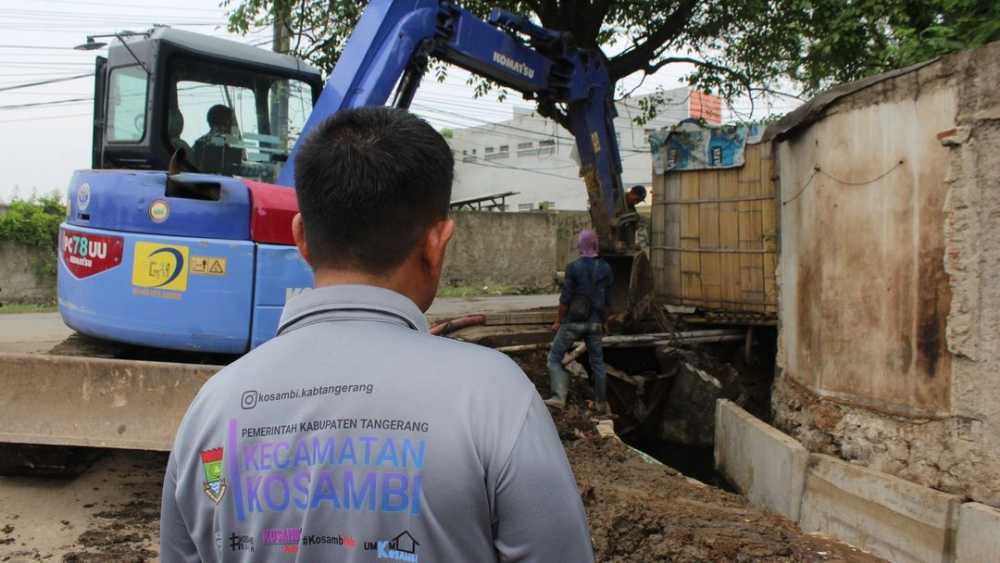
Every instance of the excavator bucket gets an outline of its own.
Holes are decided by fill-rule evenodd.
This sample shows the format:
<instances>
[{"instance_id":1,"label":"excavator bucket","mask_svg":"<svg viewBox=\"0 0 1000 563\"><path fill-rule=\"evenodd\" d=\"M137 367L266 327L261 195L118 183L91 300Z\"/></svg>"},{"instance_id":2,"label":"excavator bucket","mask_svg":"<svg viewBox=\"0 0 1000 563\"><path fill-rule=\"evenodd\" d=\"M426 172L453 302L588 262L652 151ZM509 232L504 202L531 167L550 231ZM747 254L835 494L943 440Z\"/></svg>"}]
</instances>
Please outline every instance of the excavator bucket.
<instances>
[{"instance_id":1,"label":"excavator bucket","mask_svg":"<svg viewBox=\"0 0 1000 563\"><path fill-rule=\"evenodd\" d=\"M612 314L627 324L631 324L640 320L645 316L652 301L653 293L652 275L649 259L643 251L633 254L601 255L608 262L612 269L615 281L612 299Z\"/></svg>"}]
</instances>

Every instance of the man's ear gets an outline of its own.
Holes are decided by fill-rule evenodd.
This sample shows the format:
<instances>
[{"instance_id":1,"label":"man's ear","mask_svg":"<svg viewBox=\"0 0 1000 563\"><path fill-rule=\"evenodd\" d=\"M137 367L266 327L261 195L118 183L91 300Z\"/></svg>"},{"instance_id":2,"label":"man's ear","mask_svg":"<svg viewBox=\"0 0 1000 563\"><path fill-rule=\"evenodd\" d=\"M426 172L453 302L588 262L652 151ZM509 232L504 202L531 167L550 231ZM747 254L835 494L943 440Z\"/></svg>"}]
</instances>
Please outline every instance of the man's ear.
<instances>
[{"instance_id":1,"label":"man's ear","mask_svg":"<svg viewBox=\"0 0 1000 563\"><path fill-rule=\"evenodd\" d=\"M424 245L423 260L429 272L433 277L437 278L440 274L444 261L446 248L454 233L455 223L451 218L446 218L436 223L430 227L424 240Z\"/></svg>"},{"instance_id":2,"label":"man's ear","mask_svg":"<svg viewBox=\"0 0 1000 563\"><path fill-rule=\"evenodd\" d=\"M294 242L297 247L300 254L306 263L312 266L311 256L305 234L305 228L303 219L301 213L297 213L292 220L292 233Z\"/></svg>"}]
</instances>

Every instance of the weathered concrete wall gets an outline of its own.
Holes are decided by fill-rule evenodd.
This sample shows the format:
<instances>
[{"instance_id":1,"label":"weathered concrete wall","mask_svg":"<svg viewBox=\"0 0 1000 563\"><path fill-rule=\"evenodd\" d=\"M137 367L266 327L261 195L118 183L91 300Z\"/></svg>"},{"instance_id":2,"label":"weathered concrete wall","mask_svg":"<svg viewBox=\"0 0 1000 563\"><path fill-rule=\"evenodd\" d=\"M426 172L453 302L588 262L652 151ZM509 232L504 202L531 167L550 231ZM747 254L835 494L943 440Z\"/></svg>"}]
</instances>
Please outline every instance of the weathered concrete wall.
<instances>
[{"instance_id":1,"label":"weathered concrete wall","mask_svg":"<svg viewBox=\"0 0 1000 563\"><path fill-rule=\"evenodd\" d=\"M956 529L961 502L960 497L939 492L875 471L848 463L828 456L814 454L810 457L799 522L803 531L830 535L896 563L947 563L954 559Z\"/></svg>"},{"instance_id":2,"label":"weathered concrete wall","mask_svg":"<svg viewBox=\"0 0 1000 563\"><path fill-rule=\"evenodd\" d=\"M755 417L731 401L720 399L717 403L714 452L716 469L725 475L751 503L782 515L796 522L799 517L809 453L801 444Z\"/></svg>"},{"instance_id":3,"label":"weathered concrete wall","mask_svg":"<svg viewBox=\"0 0 1000 563\"><path fill-rule=\"evenodd\" d=\"M46 260L51 261L56 249L45 249L9 242L0 242L0 293L0 304L17 303L50 303L55 301L55 276L42 275L41 271Z\"/></svg>"},{"instance_id":4,"label":"weathered concrete wall","mask_svg":"<svg viewBox=\"0 0 1000 563\"><path fill-rule=\"evenodd\" d=\"M827 453L934 488L1000 507L1000 278L995 274L1000 255L1000 94L994 86L1000 78L1000 42L975 51L959 54L852 94L827 109L823 118L778 145L782 205L781 222L779 375L773 398L775 425L799 439L810 451Z\"/></svg>"},{"instance_id":5,"label":"weathered concrete wall","mask_svg":"<svg viewBox=\"0 0 1000 563\"><path fill-rule=\"evenodd\" d=\"M557 228L557 255L556 262L558 271L563 271L566 265L578 257L576 243L580 230L591 227L591 222L589 212L582 211L578 212L571 212L561 211L556 214Z\"/></svg>"},{"instance_id":6,"label":"weathered concrete wall","mask_svg":"<svg viewBox=\"0 0 1000 563\"><path fill-rule=\"evenodd\" d=\"M822 454L808 454L799 443L750 415L729 401L719 400L717 412L715 453L717 469L744 494L753 505L782 514L798 522L803 531L814 532L841 540L894 562L935 563L1000 561L1000 510L975 502L962 503L962 497L941 492L879 471Z\"/></svg>"},{"instance_id":7,"label":"weathered concrete wall","mask_svg":"<svg viewBox=\"0 0 1000 563\"><path fill-rule=\"evenodd\" d=\"M959 524L956 545L956 563L974 563L1000 560L1000 511L979 503L964 503L960 509Z\"/></svg>"},{"instance_id":8,"label":"weathered concrete wall","mask_svg":"<svg viewBox=\"0 0 1000 563\"><path fill-rule=\"evenodd\" d=\"M446 286L479 286L502 285L534 289L553 289L556 271L562 270L567 262L576 258L575 237L580 229L589 226L589 217L586 213L546 212L512 213L480 212L458 212L453 214L456 224L455 235L449 247L442 282Z\"/></svg>"}]
</instances>

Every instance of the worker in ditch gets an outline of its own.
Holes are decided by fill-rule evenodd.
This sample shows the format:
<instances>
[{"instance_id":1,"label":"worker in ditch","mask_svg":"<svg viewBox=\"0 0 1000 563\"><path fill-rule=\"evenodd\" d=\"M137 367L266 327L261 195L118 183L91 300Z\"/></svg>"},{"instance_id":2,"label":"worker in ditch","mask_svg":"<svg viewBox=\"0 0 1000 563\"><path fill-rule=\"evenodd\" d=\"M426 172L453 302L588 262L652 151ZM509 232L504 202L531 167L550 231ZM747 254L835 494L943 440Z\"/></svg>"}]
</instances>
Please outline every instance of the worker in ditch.
<instances>
[{"instance_id":1,"label":"worker in ditch","mask_svg":"<svg viewBox=\"0 0 1000 563\"><path fill-rule=\"evenodd\" d=\"M431 335L424 314L434 300L454 222L448 216L454 164L449 144L429 124L400 108L373 107L341 111L309 131L295 158L295 183L300 212L290 226L300 253L313 270L315 289L287 301L276 337L215 374L202 388L181 423L168 463L163 487L160 558L164 563L225 560L284 561L593 561L589 530L577 485L550 415L532 383L509 357L489 349Z\"/></svg>"},{"instance_id":2,"label":"worker in ditch","mask_svg":"<svg viewBox=\"0 0 1000 563\"><path fill-rule=\"evenodd\" d=\"M642 185L635 185L626 193L626 204L630 211L636 214L637 219L634 225L635 232L634 241L636 246L642 250L648 250L648 234L649 228L648 221L637 211L636 207L643 202L644 202L647 196L647 189Z\"/></svg>"},{"instance_id":3,"label":"worker in ditch","mask_svg":"<svg viewBox=\"0 0 1000 563\"><path fill-rule=\"evenodd\" d=\"M557 318L553 328L556 332L547 361L553 396L545 401L546 404L560 409L565 407L567 401L569 376L562 363L565 355L578 339L585 342L594 381L595 409L602 414L609 413L606 394L606 377L601 340L605 333L614 280L610 265L598 256L598 237L592 229L584 229L579 234L577 246L579 258L567 265Z\"/></svg>"}]
</instances>

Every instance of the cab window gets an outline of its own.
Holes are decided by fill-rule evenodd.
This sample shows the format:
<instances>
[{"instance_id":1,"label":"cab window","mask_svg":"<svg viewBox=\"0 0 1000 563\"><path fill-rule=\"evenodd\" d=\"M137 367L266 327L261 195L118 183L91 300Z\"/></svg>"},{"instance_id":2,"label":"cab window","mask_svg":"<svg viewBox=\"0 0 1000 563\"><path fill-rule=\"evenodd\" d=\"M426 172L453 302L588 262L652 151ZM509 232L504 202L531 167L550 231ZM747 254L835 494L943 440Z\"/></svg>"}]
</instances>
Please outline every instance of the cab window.
<instances>
[{"instance_id":1,"label":"cab window","mask_svg":"<svg viewBox=\"0 0 1000 563\"><path fill-rule=\"evenodd\" d=\"M312 109L312 88L306 83L261 72L199 61L175 59L172 66L172 101L168 117L167 133L170 150L184 149L191 164L200 172L246 177L268 182L274 182Z\"/></svg>"},{"instance_id":2,"label":"cab window","mask_svg":"<svg viewBox=\"0 0 1000 563\"><path fill-rule=\"evenodd\" d=\"M118 67L111 71L109 83L107 136L110 142L132 142L141 141L145 135L146 125L146 104L148 84L148 76L141 66Z\"/></svg>"}]
</instances>

